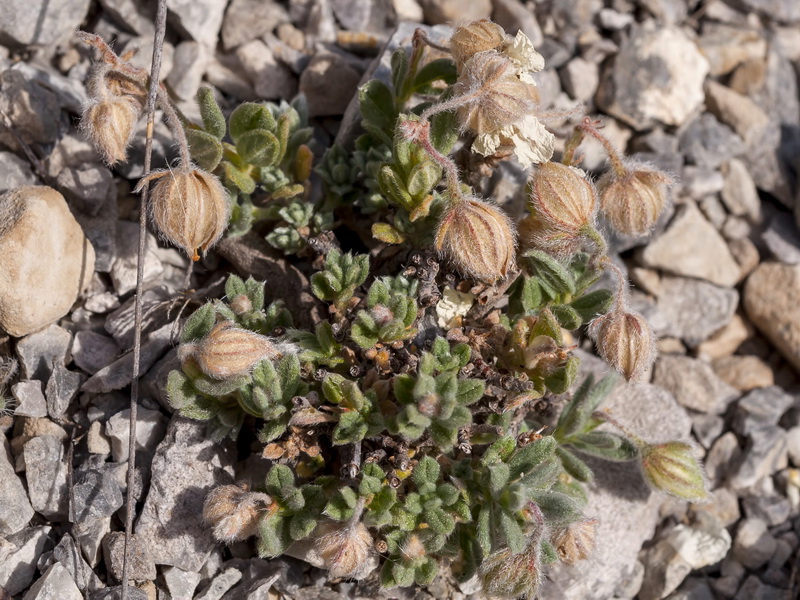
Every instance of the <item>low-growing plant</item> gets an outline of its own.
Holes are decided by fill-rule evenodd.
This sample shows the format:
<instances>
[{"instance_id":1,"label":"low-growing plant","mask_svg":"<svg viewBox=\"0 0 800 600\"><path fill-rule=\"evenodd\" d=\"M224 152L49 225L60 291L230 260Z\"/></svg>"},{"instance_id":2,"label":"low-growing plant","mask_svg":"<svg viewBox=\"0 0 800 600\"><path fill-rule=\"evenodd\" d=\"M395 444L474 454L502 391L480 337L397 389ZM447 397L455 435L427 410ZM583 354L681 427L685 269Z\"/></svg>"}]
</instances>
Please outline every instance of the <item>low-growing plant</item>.
<instances>
[{"instance_id":1,"label":"low-growing plant","mask_svg":"<svg viewBox=\"0 0 800 600\"><path fill-rule=\"evenodd\" d=\"M184 325L179 352L181 367L168 374L169 402L181 415L207 422L214 440L254 430L271 465L265 482L216 488L207 499L205 517L221 542L256 537L260 556L279 556L300 540L311 539L332 577L363 578L378 566L384 588L429 584L445 565L462 581L477 575L488 595L534 597L549 562L573 563L588 556L594 544L595 515L585 515L587 485L595 477L587 457L638 463L652 488L692 501L704 500L708 487L692 446L680 441L645 442L648 432L630 432L600 405L620 378L576 382L580 362L573 352L576 337L587 328L601 355L629 381L643 377L655 359L654 334L643 317L629 308L626 278L612 263L597 223L599 213L621 234L648 232L667 202L670 177L652 167L628 163L602 136L598 122L584 118L567 141L561 162L553 162L554 137L536 117L539 108L533 77L545 64L523 32L512 37L485 19L458 27L446 44L433 43L418 29L409 48L399 47L392 56L390 81L370 80L358 90L363 132L352 147L331 146L312 169L311 134L302 98L288 104L243 103L226 118L209 89L198 92L202 125L179 120L163 88L158 96L182 153L177 170L145 174L143 181L158 179L151 209L156 229L196 260L219 239L223 219L229 236L241 235L257 223L266 240L311 273L309 289L330 311L310 329L295 328L282 300L252 278L228 277L225 300L214 300L196 311ZM102 52L90 78L86 129L109 163L122 159L141 106L146 77L94 36L82 36ZM517 223L482 193L485 175L514 155L523 166L534 166L527 189L527 216ZM601 141L612 168L596 185L579 166L577 148L587 136ZM336 225L346 227L368 253L341 250L337 236L323 260L307 250L311 239ZM612 290L597 286L607 270L616 278ZM315 193L309 179L316 173L324 185ZM431 47L444 57L427 60Z\"/></svg>"}]
</instances>

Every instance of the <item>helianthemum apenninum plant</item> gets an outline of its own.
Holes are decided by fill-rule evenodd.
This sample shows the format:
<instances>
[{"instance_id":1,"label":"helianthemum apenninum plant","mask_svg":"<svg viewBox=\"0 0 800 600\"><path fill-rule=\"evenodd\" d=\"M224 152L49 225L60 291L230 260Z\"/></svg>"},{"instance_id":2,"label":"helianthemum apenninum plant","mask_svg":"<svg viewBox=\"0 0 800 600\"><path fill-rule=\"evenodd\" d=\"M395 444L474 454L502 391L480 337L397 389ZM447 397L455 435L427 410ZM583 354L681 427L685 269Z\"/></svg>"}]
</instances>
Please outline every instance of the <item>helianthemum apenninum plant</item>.
<instances>
[{"instance_id":1,"label":"helianthemum apenninum plant","mask_svg":"<svg viewBox=\"0 0 800 600\"><path fill-rule=\"evenodd\" d=\"M582 382L574 393L579 361L572 353L575 337L587 330L602 355L628 380L643 378L655 359L654 334L643 317L629 308L627 281L606 254L606 242L595 224L600 212L619 233L640 234L649 231L668 200L669 177L651 166L630 163L609 144L596 121L584 118L567 141L561 162L552 161L554 137L537 118L539 103L533 76L545 63L524 34L510 35L486 19L459 27L445 44L432 43L421 30L392 56L391 81L370 80L358 90L364 134L350 147L333 146L314 162L302 98L288 104L243 103L226 117L208 89L198 93L202 125L170 119L182 155L174 171L145 174L144 180L157 180L152 209L155 228L194 258L209 248L228 225L228 235L241 235L258 220L267 240L310 274L310 290L330 311L310 329L295 329L273 281L269 293L254 279L230 275L223 298L198 309L185 324L179 349L181 368L169 374L168 393L172 406L184 416L205 421L214 439L254 433L271 465L266 480L215 489L208 497L204 516L221 542L256 538L260 556L277 557L302 540L313 539L319 559L334 578L364 578L378 566L383 587L429 584L445 564L461 580L477 576L488 594L499 597L534 597L549 562L572 564L587 557L594 546L595 515L583 514L593 473L584 456L638 463L653 488L693 502L705 499L708 487L692 446L683 441L644 441L649 432L631 432L600 406L617 378ZM121 160L140 106L143 78L95 38L88 38L104 52L89 85L93 101L85 116L86 130L109 162ZM482 192L487 177L500 161L514 159L533 169L526 189L528 214L518 223ZM588 135L607 150L611 169L595 185L578 164L576 148ZM333 227L347 231L349 250L332 234L324 257L316 254L310 240ZM610 290L594 286L609 268L617 284ZM205 217L177 222L179 208ZM459 164L451 151L460 142ZM323 186L309 185L316 172ZM557 421L548 414L562 405Z\"/></svg>"}]
</instances>

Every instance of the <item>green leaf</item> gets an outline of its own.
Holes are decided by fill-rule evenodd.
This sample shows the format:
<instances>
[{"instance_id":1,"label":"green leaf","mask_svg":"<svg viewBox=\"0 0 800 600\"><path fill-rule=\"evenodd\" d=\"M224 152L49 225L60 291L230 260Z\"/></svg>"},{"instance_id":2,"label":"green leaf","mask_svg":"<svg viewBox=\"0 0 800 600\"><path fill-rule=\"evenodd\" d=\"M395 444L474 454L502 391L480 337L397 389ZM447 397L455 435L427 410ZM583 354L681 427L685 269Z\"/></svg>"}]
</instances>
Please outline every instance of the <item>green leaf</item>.
<instances>
[{"instance_id":1,"label":"green leaf","mask_svg":"<svg viewBox=\"0 0 800 600\"><path fill-rule=\"evenodd\" d=\"M489 446L481 459L480 463L484 466L507 461L509 457L513 454L516 447L516 439L510 434L500 438Z\"/></svg>"},{"instance_id":2,"label":"green leaf","mask_svg":"<svg viewBox=\"0 0 800 600\"><path fill-rule=\"evenodd\" d=\"M230 116L229 125L231 137L236 145L245 133L255 130L260 129L274 132L276 128L276 121L270 110L262 104L246 102L239 105Z\"/></svg>"},{"instance_id":3,"label":"green leaf","mask_svg":"<svg viewBox=\"0 0 800 600\"><path fill-rule=\"evenodd\" d=\"M222 161L223 171L228 182L240 190L244 194L248 195L254 193L256 184L250 174L236 167L230 161ZM241 217L245 222L252 222L252 212L249 216Z\"/></svg>"},{"instance_id":4,"label":"green leaf","mask_svg":"<svg viewBox=\"0 0 800 600\"><path fill-rule=\"evenodd\" d=\"M205 86L200 87L196 95L196 99L205 131L220 140L226 135L227 128L224 116L215 98L211 88Z\"/></svg>"},{"instance_id":5,"label":"green leaf","mask_svg":"<svg viewBox=\"0 0 800 600\"><path fill-rule=\"evenodd\" d=\"M258 539L257 548L259 556L269 558L278 556L284 552L291 542L291 538L288 534L286 523L284 519L278 515L274 515L260 519L258 527Z\"/></svg>"},{"instance_id":6,"label":"green leaf","mask_svg":"<svg viewBox=\"0 0 800 600\"><path fill-rule=\"evenodd\" d=\"M514 554L522 552L525 546L525 536L519 524L515 518L504 511L500 511L497 517L497 527L500 534L505 543Z\"/></svg>"},{"instance_id":7,"label":"green leaf","mask_svg":"<svg viewBox=\"0 0 800 600\"><path fill-rule=\"evenodd\" d=\"M402 89L408 71L409 59L404 47L400 46L393 52L391 57L392 79L393 86L395 91L398 92Z\"/></svg>"},{"instance_id":8,"label":"green leaf","mask_svg":"<svg viewBox=\"0 0 800 600\"><path fill-rule=\"evenodd\" d=\"M196 129L187 129L185 133L190 147L191 156L201 169L211 172L215 169L221 160L223 155L223 147L219 139L204 131Z\"/></svg>"},{"instance_id":9,"label":"green leaf","mask_svg":"<svg viewBox=\"0 0 800 600\"><path fill-rule=\"evenodd\" d=\"M524 486L529 489L546 489L552 487L562 473L562 467L560 461L553 456L547 458L527 472L519 479L519 484Z\"/></svg>"},{"instance_id":10,"label":"green leaf","mask_svg":"<svg viewBox=\"0 0 800 600\"><path fill-rule=\"evenodd\" d=\"M497 463L487 467L489 489L492 494L496 495L500 493L508 483L510 473L509 466L504 463Z\"/></svg>"},{"instance_id":11,"label":"green leaf","mask_svg":"<svg viewBox=\"0 0 800 600\"><path fill-rule=\"evenodd\" d=\"M441 179L441 168L432 161L425 161L414 166L411 170L406 180L407 189L409 194L415 199L419 201L431 192Z\"/></svg>"},{"instance_id":12,"label":"green leaf","mask_svg":"<svg viewBox=\"0 0 800 600\"><path fill-rule=\"evenodd\" d=\"M590 483L594 480L593 472L586 463L564 447L560 446L556 448L556 455L560 460L563 467L566 472L575 479L584 483Z\"/></svg>"},{"instance_id":13,"label":"green leaf","mask_svg":"<svg viewBox=\"0 0 800 600\"><path fill-rule=\"evenodd\" d=\"M562 411L554 435L560 440L567 439L584 430L591 416L618 381L618 377L614 375L607 375L595 386L593 376L589 375L581 384L574 394L571 400Z\"/></svg>"},{"instance_id":14,"label":"green leaf","mask_svg":"<svg viewBox=\"0 0 800 600\"><path fill-rule=\"evenodd\" d=\"M324 514L334 520L343 521L352 517L358 498L356 493L351 487L342 487L338 491L325 506Z\"/></svg>"},{"instance_id":15,"label":"green leaf","mask_svg":"<svg viewBox=\"0 0 800 600\"><path fill-rule=\"evenodd\" d=\"M453 147L458 139L459 126L456 113L455 111L445 111L433 115L431 119L431 130L430 135L432 145L442 154L447 155L451 152Z\"/></svg>"},{"instance_id":16,"label":"green leaf","mask_svg":"<svg viewBox=\"0 0 800 600\"><path fill-rule=\"evenodd\" d=\"M424 456L419 462L414 469L412 477L413 477L415 483L419 486L426 484L435 484L439 477L441 469L439 465L435 459L429 456Z\"/></svg>"},{"instance_id":17,"label":"green leaf","mask_svg":"<svg viewBox=\"0 0 800 600\"><path fill-rule=\"evenodd\" d=\"M213 304L207 303L192 314L192 315L186 322L183 329L181 340L185 343L201 339L209 333L215 324L216 318L215 309Z\"/></svg>"},{"instance_id":18,"label":"green leaf","mask_svg":"<svg viewBox=\"0 0 800 600\"><path fill-rule=\"evenodd\" d=\"M341 445L360 441L366 436L368 428L364 418L357 412L346 412L341 414L338 422L333 432L332 438L334 445Z\"/></svg>"},{"instance_id":19,"label":"green leaf","mask_svg":"<svg viewBox=\"0 0 800 600\"><path fill-rule=\"evenodd\" d=\"M482 398L485 390L485 384L483 381L476 379L463 379L458 381L458 385L457 398L459 403L465 406L472 404Z\"/></svg>"},{"instance_id":20,"label":"green leaf","mask_svg":"<svg viewBox=\"0 0 800 600\"><path fill-rule=\"evenodd\" d=\"M449 85L453 85L456 81L458 74L454 62L448 58L440 58L429 62L418 71L414 81L414 87L417 89L428 85L438 80L443 80Z\"/></svg>"},{"instance_id":21,"label":"green leaf","mask_svg":"<svg viewBox=\"0 0 800 600\"><path fill-rule=\"evenodd\" d=\"M405 242L405 236L388 223L379 222L373 224L371 229L373 237L378 240L388 244L399 244Z\"/></svg>"},{"instance_id":22,"label":"green leaf","mask_svg":"<svg viewBox=\"0 0 800 600\"><path fill-rule=\"evenodd\" d=\"M280 498L283 494L284 490L294 486L295 477L289 466L277 464L272 466L266 477L266 488L268 493Z\"/></svg>"},{"instance_id":23,"label":"green leaf","mask_svg":"<svg viewBox=\"0 0 800 600\"><path fill-rule=\"evenodd\" d=\"M308 537L312 533L316 526L317 520L314 516L307 514L298 514L292 516L289 521L289 534L292 540L300 540Z\"/></svg>"},{"instance_id":24,"label":"green leaf","mask_svg":"<svg viewBox=\"0 0 800 600\"><path fill-rule=\"evenodd\" d=\"M531 471L543 461L554 453L557 443L553 436L545 436L540 439L518 449L511 458L508 463L510 471L510 479L515 480L523 474Z\"/></svg>"},{"instance_id":25,"label":"green leaf","mask_svg":"<svg viewBox=\"0 0 800 600\"><path fill-rule=\"evenodd\" d=\"M275 164L279 158L280 150L280 143L275 135L266 129L256 129L244 133L240 136L236 144L237 150L241 157L249 163L258 166L269 166Z\"/></svg>"},{"instance_id":26,"label":"green leaf","mask_svg":"<svg viewBox=\"0 0 800 600\"><path fill-rule=\"evenodd\" d=\"M566 525L576 520L581 517L581 511L574 499L567 495L559 492L543 490L536 492L531 496L542 511L547 522L552 526Z\"/></svg>"},{"instance_id":27,"label":"green leaf","mask_svg":"<svg viewBox=\"0 0 800 600\"><path fill-rule=\"evenodd\" d=\"M397 112L394 103L394 96L392 92L384 83L377 79L372 79L359 88L358 94L362 118L365 123L365 129L368 126L390 134L396 118Z\"/></svg>"},{"instance_id":28,"label":"green leaf","mask_svg":"<svg viewBox=\"0 0 800 600\"><path fill-rule=\"evenodd\" d=\"M484 556L488 556L491 552L492 548L492 539L490 523L491 513L488 505L484 505L480 507L478 515L476 529L476 539Z\"/></svg>"},{"instance_id":29,"label":"green leaf","mask_svg":"<svg viewBox=\"0 0 800 600\"><path fill-rule=\"evenodd\" d=\"M539 279L541 283L545 285L556 294L562 294L567 293L575 295L576 289L576 283L574 277L568 268L553 257L545 252L538 250L530 250L523 255L529 260L533 267L536 275Z\"/></svg>"},{"instance_id":30,"label":"green leaf","mask_svg":"<svg viewBox=\"0 0 800 600\"><path fill-rule=\"evenodd\" d=\"M563 328L572 331L580 327L583 322L581 315L570 305L559 305L551 307L551 310Z\"/></svg>"},{"instance_id":31,"label":"green leaf","mask_svg":"<svg viewBox=\"0 0 800 600\"><path fill-rule=\"evenodd\" d=\"M419 565L414 569L414 580L417 585L428 585L434 580L438 572L438 565L436 561L429 557L425 557L427 558Z\"/></svg>"},{"instance_id":32,"label":"green leaf","mask_svg":"<svg viewBox=\"0 0 800 600\"><path fill-rule=\"evenodd\" d=\"M568 358L565 364L552 374L544 378L544 383L551 392L555 394L561 394L566 392L572 384L578 374L580 365L580 359L573 355Z\"/></svg>"},{"instance_id":33,"label":"green leaf","mask_svg":"<svg viewBox=\"0 0 800 600\"><path fill-rule=\"evenodd\" d=\"M586 433L579 434L569 438L568 443L581 452L609 460L623 462L632 460L638 457L638 450L635 445L625 438L613 433L602 431L594 431Z\"/></svg>"},{"instance_id":34,"label":"green leaf","mask_svg":"<svg viewBox=\"0 0 800 600\"><path fill-rule=\"evenodd\" d=\"M388 165L384 165L378 172L378 182L381 192L390 200L409 211L413 210L414 206L414 201L405 184L392 167Z\"/></svg>"},{"instance_id":35,"label":"green leaf","mask_svg":"<svg viewBox=\"0 0 800 600\"><path fill-rule=\"evenodd\" d=\"M454 518L442 509L437 507L424 510L423 516L424 520L434 532L445 535L449 535L455 527L455 522Z\"/></svg>"},{"instance_id":36,"label":"green leaf","mask_svg":"<svg viewBox=\"0 0 800 600\"><path fill-rule=\"evenodd\" d=\"M604 289L598 289L582 296L578 298L571 303L572 308L578 313L583 321L588 322L598 316L606 313L613 302L614 295L610 290Z\"/></svg>"}]
</instances>

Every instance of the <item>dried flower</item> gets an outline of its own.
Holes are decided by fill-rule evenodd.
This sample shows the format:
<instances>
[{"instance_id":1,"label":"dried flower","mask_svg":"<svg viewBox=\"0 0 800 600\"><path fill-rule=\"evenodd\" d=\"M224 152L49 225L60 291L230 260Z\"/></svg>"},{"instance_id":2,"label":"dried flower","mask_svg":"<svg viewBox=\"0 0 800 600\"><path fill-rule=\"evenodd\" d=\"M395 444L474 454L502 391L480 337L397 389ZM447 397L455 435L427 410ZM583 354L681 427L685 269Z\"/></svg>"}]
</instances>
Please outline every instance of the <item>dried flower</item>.
<instances>
[{"instance_id":1,"label":"dried flower","mask_svg":"<svg viewBox=\"0 0 800 600\"><path fill-rule=\"evenodd\" d=\"M475 54L489 50L497 50L505 44L507 35L503 28L487 19L481 19L457 28L450 40L450 49L459 71L466 61L472 58Z\"/></svg>"},{"instance_id":2,"label":"dried flower","mask_svg":"<svg viewBox=\"0 0 800 600\"><path fill-rule=\"evenodd\" d=\"M181 165L177 169L158 171L150 174L141 179L135 191L139 191L146 181L158 180L151 193L151 207L153 218L157 228L168 241L181 248L194 260L199 260L198 250L205 252L218 241L227 227L230 211L230 207L227 193L217 177L198 168L191 168Z\"/></svg>"},{"instance_id":3,"label":"dried flower","mask_svg":"<svg viewBox=\"0 0 800 600\"><path fill-rule=\"evenodd\" d=\"M373 553L373 539L365 525L357 520L343 524L332 521L323 522L317 529L319 536L316 542L316 547L332 578L344 578L361 579L371 572L373 566L368 559Z\"/></svg>"},{"instance_id":4,"label":"dried flower","mask_svg":"<svg viewBox=\"0 0 800 600\"><path fill-rule=\"evenodd\" d=\"M435 245L438 251L449 259L465 275L488 283L492 283L505 276L512 267L515 256L515 234L512 222L504 212L498 208L474 197L466 197L452 202L450 207L444 211L436 232Z\"/></svg>"},{"instance_id":5,"label":"dried flower","mask_svg":"<svg viewBox=\"0 0 800 600\"><path fill-rule=\"evenodd\" d=\"M206 523L213 527L213 534L216 539L227 543L244 540L256 534L259 519L262 514L273 501L267 494L249 491L247 485L224 485L213 489L206 498L203 509L203 517Z\"/></svg>"},{"instance_id":6,"label":"dried flower","mask_svg":"<svg viewBox=\"0 0 800 600\"><path fill-rule=\"evenodd\" d=\"M541 578L541 555L539 539L535 540L528 543L527 547L520 553L514 554L507 548L496 551L484 559L479 569L479 576L485 593L490 597L513 598L534 598L538 590Z\"/></svg>"},{"instance_id":7,"label":"dried flower","mask_svg":"<svg viewBox=\"0 0 800 600\"><path fill-rule=\"evenodd\" d=\"M597 318L590 324L589 332L595 341L600 355L629 380L637 380L652 366L657 354L654 332L642 315L618 306L606 314Z\"/></svg>"},{"instance_id":8,"label":"dried flower","mask_svg":"<svg viewBox=\"0 0 800 600\"><path fill-rule=\"evenodd\" d=\"M182 344L179 349L179 358L183 361L192 357L199 367L206 375L215 379L223 379L248 373L260 362L265 359L274 360L287 353L295 351L294 346L236 326L233 322L223 321L216 324L208 334L197 342Z\"/></svg>"},{"instance_id":9,"label":"dried flower","mask_svg":"<svg viewBox=\"0 0 800 600\"><path fill-rule=\"evenodd\" d=\"M231 300L230 305L232 311L238 316L240 316L253 310L252 300L245 294L240 294Z\"/></svg>"},{"instance_id":10,"label":"dried flower","mask_svg":"<svg viewBox=\"0 0 800 600\"><path fill-rule=\"evenodd\" d=\"M641 466L646 480L654 488L681 499L696 503L708 501L709 497L708 482L702 467L696 456L694 447L689 443L677 441L671 441L661 444L645 444L640 447L641 457Z\"/></svg>"},{"instance_id":11,"label":"dried flower","mask_svg":"<svg viewBox=\"0 0 800 600\"><path fill-rule=\"evenodd\" d=\"M624 173L620 174L615 168L605 173L597 183L600 194L600 207L614 229L626 235L641 235L647 233L653 226L668 203L668 188L674 181L663 172L647 166L638 166L634 168L624 167Z\"/></svg>"},{"instance_id":12,"label":"dried flower","mask_svg":"<svg viewBox=\"0 0 800 600\"><path fill-rule=\"evenodd\" d=\"M557 552L561 561L569 565L574 564L589 557L595 545L597 519L583 519L574 522L556 531L552 537L551 541Z\"/></svg>"}]
</instances>

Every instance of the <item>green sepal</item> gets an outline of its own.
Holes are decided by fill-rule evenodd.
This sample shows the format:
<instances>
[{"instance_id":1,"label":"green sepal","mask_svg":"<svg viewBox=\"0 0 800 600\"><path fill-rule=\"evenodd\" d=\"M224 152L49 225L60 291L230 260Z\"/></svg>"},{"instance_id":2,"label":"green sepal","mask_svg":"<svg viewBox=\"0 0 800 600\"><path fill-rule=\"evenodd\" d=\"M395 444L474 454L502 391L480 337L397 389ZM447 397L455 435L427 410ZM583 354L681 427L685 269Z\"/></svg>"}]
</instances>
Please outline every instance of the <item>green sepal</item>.
<instances>
[{"instance_id":1,"label":"green sepal","mask_svg":"<svg viewBox=\"0 0 800 600\"><path fill-rule=\"evenodd\" d=\"M559 560L558 554L556 550L552 544L547 540L541 540L541 559L543 564L553 564Z\"/></svg>"},{"instance_id":2,"label":"green sepal","mask_svg":"<svg viewBox=\"0 0 800 600\"><path fill-rule=\"evenodd\" d=\"M547 388L554 394L563 394L568 390L574 381L578 374L580 365L580 360L577 356L571 355L567 360L565 364L552 374L544 378L544 382Z\"/></svg>"},{"instance_id":3,"label":"green sepal","mask_svg":"<svg viewBox=\"0 0 800 600\"><path fill-rule=\"evenodd\" d=\"M496 521L495 525L500 535L512 553L516 554L522 552L525 546L525 535L517 520L512 515L500 510L496 517Z\"/></svg>"},{"instance_id":4,"label":"green sepal","mask_svg":"<svg viewBox=\"0 0 800 600\"><path fill-rule=\"evenodd\" d=\"M209 172L213 171L221 161L223 154L223 147L219 139L211 134L198 129L188 129L185 131L190 150L192 160L202 169Z\"/></svg>"}]
</instances>

